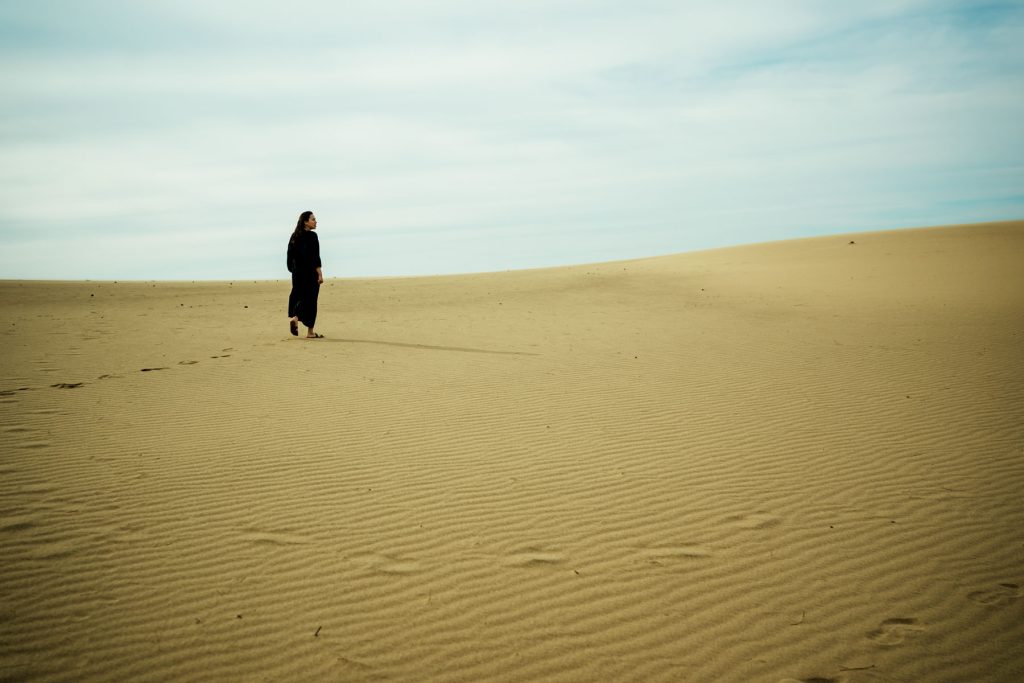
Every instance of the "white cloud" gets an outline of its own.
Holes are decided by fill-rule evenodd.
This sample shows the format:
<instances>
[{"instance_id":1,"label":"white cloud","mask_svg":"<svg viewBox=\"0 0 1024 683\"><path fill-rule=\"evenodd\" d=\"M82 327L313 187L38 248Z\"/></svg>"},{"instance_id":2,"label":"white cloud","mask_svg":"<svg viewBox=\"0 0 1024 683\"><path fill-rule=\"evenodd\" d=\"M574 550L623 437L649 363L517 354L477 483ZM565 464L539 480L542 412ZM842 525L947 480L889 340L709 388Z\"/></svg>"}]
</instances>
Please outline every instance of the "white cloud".
<instances>
[{"instance_id":1,"label":"white cloud","mask_svg":"<svg viewBox=\"0 0 1024 683\"><path fill-rule=\"evenodd\" d=\"M948 212L954 198L966 215L1000 217L1020 205L1022 121L1023 12L1005 7L999 23L972 16L960 2L879 2L838 7L815 2L763 3L576 2L339 4L301 0L287 5L188 2L90 5L97 12L34 20L41 33L0 63L0 86L8 96L0 107L0 243L16 254L42 220L68 244L80 239L121 248L125 233L147 232L163 246L138 267L167 276L193 269L173 246L185 229L208 235L206 251L237 250L233 235L270 242L303 208L315 208L325 226L324 247L336 246L353 273L429 272L432 267L473 270L628 256L790 236L796 231L856 229L961 220ZM254 276L278 275L270 247L249 249ZM0 272L26 276L14 257L3 257ZM99 35L78 36L74 22L99 27ZM341 241L347 239L367 257L359 262ZM77 248L54 257L81 264ZM119 275L94 263L95 277Z\"/></svg>"}]
</instances>

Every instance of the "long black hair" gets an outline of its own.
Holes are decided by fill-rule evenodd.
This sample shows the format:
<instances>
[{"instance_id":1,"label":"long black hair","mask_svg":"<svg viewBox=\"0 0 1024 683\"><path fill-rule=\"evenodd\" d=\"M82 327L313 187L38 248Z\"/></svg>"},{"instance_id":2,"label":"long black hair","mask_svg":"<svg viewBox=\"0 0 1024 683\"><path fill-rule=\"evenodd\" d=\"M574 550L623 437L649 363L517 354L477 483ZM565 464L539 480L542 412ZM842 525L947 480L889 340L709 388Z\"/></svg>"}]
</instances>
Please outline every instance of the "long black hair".
<instances>
[{"instance_id":1,"label":"long black hair","mask_svg":"<svg viewBox=\"0 0 1024 683\"><path fill-rule=\"evenodd\" d=\"M314 213L311 211L305 211L300 214L296 226L291 236L289 242L289 251L291 251L297 243L302 234L305 232L305 225L309 218Z\"/></svg>"},{"instance_id":2,"label":"long black hair","mask_svg":"<svg viewBox=\"0 0 1024 683\"><path fill-rule=\"evenodd\" d=\"M308 210L301 213L297 221L296 227L292 234L292 241L305 231L305 224L313 213L313 211L308 211Z\"/></svg>"},{"instance_id":3,"label":"long black hair","mask_svg":"<svg viewBox=\"0 0 1024 683\"><path fill-rule=\"evenodd\" d=\"M295 229L291 235L289 240L287 254L287 265L289 272L294 272L297 254L296 250L300 238L305 231L305 226L306 222L313 213L312 211L303 211L299 217Z\"/></svg>"}]
</instances>

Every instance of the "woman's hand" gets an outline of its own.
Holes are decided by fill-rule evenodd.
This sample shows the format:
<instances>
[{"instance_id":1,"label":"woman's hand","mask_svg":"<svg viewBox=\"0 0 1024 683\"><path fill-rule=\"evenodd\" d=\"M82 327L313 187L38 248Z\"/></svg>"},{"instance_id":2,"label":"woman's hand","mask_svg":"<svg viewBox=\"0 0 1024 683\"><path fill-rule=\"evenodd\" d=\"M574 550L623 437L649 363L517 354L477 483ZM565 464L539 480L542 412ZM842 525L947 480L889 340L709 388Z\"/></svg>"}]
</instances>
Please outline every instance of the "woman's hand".
<instances>
[{"instance_id":1,"label":"woman's hand","mask_svg":"<svg viewBox=\"0 0 1024 683\"><path fill-rule=\"evenodd\" d=\"M322 284L323 282L323 277L321 268L317 268L316 271L317 272L318 284Z\"/></svg>"}]
</instances>

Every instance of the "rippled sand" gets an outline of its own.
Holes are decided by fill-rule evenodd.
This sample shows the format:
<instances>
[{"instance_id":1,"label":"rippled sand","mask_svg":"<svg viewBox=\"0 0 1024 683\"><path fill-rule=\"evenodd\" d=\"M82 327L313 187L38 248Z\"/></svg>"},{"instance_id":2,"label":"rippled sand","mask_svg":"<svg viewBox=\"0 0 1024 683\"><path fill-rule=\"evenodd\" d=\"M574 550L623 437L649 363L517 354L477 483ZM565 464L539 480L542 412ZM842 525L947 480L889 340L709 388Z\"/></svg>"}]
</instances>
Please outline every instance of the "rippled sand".
<instances>
[{"instance_id":1,"label":"rippled sand","mask_svg":"<svg viewBox=\"0 0 1024 683\"><path fill-rule=\"evenodd\" d=\"M431 278L328 281L321 292L320 341L287 334L287 283L0 283L3 350L0 369L0 677L5 680L816 681L1017 681L1024 673L1024 222L816 238L582 267Z\"/></svg>"}]
</instances>

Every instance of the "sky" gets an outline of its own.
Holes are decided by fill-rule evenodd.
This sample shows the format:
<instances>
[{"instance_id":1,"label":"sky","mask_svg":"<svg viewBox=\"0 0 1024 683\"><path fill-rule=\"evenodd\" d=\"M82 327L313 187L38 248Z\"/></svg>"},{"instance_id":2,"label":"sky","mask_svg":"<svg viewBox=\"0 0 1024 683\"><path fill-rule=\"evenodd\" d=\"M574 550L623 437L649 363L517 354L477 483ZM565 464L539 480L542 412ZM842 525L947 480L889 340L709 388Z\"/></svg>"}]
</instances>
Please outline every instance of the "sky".
<instances>
[{"instance_id":1,"label":"sky","mask_svg":"<svg viewBox=\"0 0 1024 683\"><path fill-rule=\"evenodd\" d=\"M1024 2L881 0L855 2L736 0L396 0L390 1L0 0L0 279L286 279L285 247L300 211L317 213L325 277L398 276L507 270L636 258L740 244L861 231L1024 218Z\"/></svg>"}]
</instances>

